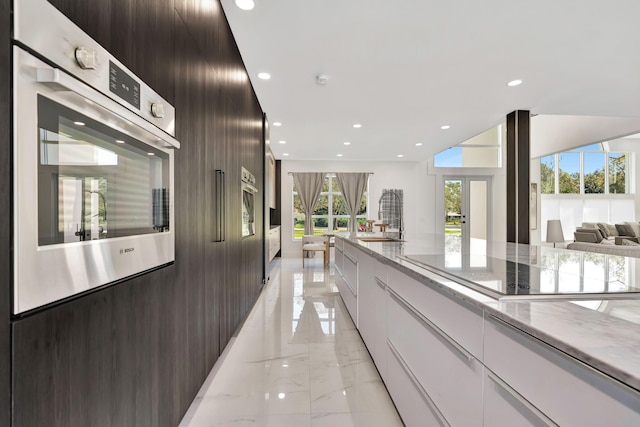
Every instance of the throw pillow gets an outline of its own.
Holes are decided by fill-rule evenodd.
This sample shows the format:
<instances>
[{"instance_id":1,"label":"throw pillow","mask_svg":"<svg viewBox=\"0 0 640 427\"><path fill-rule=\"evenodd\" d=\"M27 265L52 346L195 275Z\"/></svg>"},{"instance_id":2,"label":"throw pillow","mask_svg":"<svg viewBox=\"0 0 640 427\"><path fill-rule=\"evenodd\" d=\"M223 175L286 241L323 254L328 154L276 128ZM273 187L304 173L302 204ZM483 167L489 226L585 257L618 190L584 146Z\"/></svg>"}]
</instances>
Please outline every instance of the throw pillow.
<instances>
[{"instance_id":1,"label":"throw pillow","mask_svg":"<svg viewBox=\"0 0 640 427\"><path fill-rule=\"evenodd\" d=\"M628 239L624 239L621 244L624 246L640 246L640 243L637 243L633 241Z\"/></svg>"},{"instance_id":2,"label":"throw pillow","mask_svg":"<svg viewBox=\"0 0 640 427\"><path fill-rule=\"evenodd\" d=\"M618 236L619 234L614 224L605 224L608 230L609 234L609 236Z\"/></svg>"},{"instance_id":3,"label":"throw pillow","mask_svg":"<svg viewBox=\"0 0 640 427\"><path fill-rule=\"evenodd\" d=\"M599 243L602 245L614 245L615 247L615 242L611 240L603 240Z\"/></svg>"},{"instance_id":4,"label":"throw pillow","mask_svg":"<svg viewBox=\"0 0 640 427\"><path fill-rule=\"evenodd\" d=\"M599 228L603 235L604 239L608 239L609 237L609 232L607 227L606 224L602 223L597 223L598 228Z\"/></svg>"},{"instance_id":5,"label":"throw pillow","mask_svg":"<svg viewBox=\"0 0 640 427\"><path fill-rule=\"evenodd\" d=\"M640 223L634 222L625 222L625 224L629 227L630 227L634 234L631 234L631 235L636 237L640 236Z\"/></svg>"},{"instance_id":6,"label":"throw pillow","mask_svg":"<svg viewBox=\"0 0 640 427\"><path fill-rule=\"evenodd\" d=\"M578 227L580 228L576 228L576 232L580 234L589 234L593 235L593 239L589 239L588 241L592 242L599 243L603 240L603 236L601 232L598 228L586 228ZM580 240L583 241L587 241L585 240Z\"/></svg>"},{"instance_id":7,"label":"throw pillow","mask_svg":"<svg viewBox=\"0 0 640 427\"><path fill-rule=\"evenodd\" d=\"M617 230L620 236L630 236L635 237L635 232L626 224L615 224Z\"/></svg>"}]
</instances>

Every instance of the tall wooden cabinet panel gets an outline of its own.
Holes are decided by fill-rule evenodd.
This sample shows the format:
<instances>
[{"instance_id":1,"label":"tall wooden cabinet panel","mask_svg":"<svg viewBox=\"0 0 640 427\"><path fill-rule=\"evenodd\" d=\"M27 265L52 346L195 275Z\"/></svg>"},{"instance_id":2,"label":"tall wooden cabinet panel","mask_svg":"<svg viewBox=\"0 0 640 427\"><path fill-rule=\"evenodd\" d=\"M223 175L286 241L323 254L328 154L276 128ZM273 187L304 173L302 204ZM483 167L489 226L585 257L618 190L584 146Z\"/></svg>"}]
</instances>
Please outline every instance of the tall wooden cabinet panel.
<instances>
[{"instance_id":1,"label":"tall wooden cabinet panel","mask_svg":"<svg viewBox=\"0 0 640 427\"><path fill-rule=\"evenodd\" d=\"M215 165L219 153L216 153L215 132L219 118L219 107L216 101L219 90L219 85L216 80L214 71L208 68L205 72L205 115L207 119L205 123L205 160L204 197L206 217L203 227L205 268L204 297L205 310L204 317L205 336L204 353L206 370L210 369L220 353L220 343L218 319L220 314L219 299L221 282L219 263L224 252L224 242L216 242L215 227L214 221L217 221L216 212L216 169L221 169Z\"/></svg>"},{"instance_id":2,"label":"tall wooden cabinet panel","mask_svg":"<svg viewBox=\"0 0 640 427\"><path fill-rule=\"evenodd\" d=\"M174 55L173 35L174 27L174 19L173 0L132 0L134 5L135 21L134 33L124 32L114 32L126 36L134 36L132 67L140 77L170 103L174 103L174 80L175 80L173 63ZM152 48L153 54L146 53Z\"/></svg>"},{"instance_id":3,"label":"tall wooden cabinet panel","mask_svg":"<svg viewBox=\"0 0 640 427\"><path fill-rule=\"evenodd\" d=\"M188 380L183 390L186 396L191 394L193 385L206 374L204 356L204 264L204 238L202 231L204 224L204 181L205 125L205 100L204 96L205 80L204 68L199 66L203 61L190 33L178 15L175 17L175 47L176 57L175 66L176 74L183 78L176 80L176 111L180 112L177 119L176 136L181 142L181 149L176 153L174 202L179 219L176 232L177 246L181 250L176 252L176 266L179 276L179 285L186 293L184 320L187 327L183 338L185 347L190 350L182 362L188 374Z\"/></svg>"},{"instance_id":4,"label":"tall wooden cabinet panel","mask_svg":"<svg viewBox=\"0 0 640 427\"><path fill-rule=\"evenodd\" d=\"M11 361L10 346L10 324L9 320L11 300L11 259L10 244L12 223L11 222L11 193L12 181L10 177L11 166L10 109L11 102L0 102L0 425L8 425L10 421L10 408L11 404L10 391L11 387L10 372ZM0 5L0 99L9 100L11 95L10 86L9 87L11 71L8 65L10 61L10 49L9 42L11 31L11 23L10 2L4 0Z\"/></svg>"}]
</instances>

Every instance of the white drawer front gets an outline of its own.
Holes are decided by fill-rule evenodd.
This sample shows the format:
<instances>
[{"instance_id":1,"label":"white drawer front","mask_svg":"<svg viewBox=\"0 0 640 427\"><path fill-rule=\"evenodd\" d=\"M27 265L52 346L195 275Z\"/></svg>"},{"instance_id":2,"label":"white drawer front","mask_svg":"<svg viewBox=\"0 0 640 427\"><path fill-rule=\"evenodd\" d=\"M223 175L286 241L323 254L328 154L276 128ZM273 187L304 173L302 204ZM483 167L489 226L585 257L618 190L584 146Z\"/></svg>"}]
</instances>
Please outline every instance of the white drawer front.
<instances>
[{"instance_id":1,"label":"white drawer front","mask_svg":"<svg viewBox=\"0 0 640 427\"><path fill-rule=\"evenodd\" d=\"M387 369L387 306L388 296L385 283L377 276L374 277L375 285L375 341L373 346L372 357L381 376L384 381L388 380Z\"/></svg>"},{"instance_id":2,"label":"white drawer front","mask_svg":"<svg viewBox=\"0 0 640 427\"><path fill-rule=\"evenodd\" d=\"M543 427L556 426L553 422L514 390L507 384L494 374L485 369L483 404L483 425L489 427Z\"/></svg>"},{"instance_id":3,"label":"white drawer front","mask_svg":"<svg viewBox=\"0 0 640 427\"><path fill-rule=\"evenodd\" d=\"M357 295L358 275L358 259L345 251L343 261L343 275L346 282L349 287L354 295Z\"/></svg>"},{"instance_id":4,"label":"white drawer front","mask_svg":"<svg viewBox=\"0 0 640 427\"><path fill-rule=\"evenodd\" d=\"M417 380L431 398L449 423L454 426L478 426L482 419L482 381L483 365L468 352L427 319L422 316L404 300L393 292L389 291L390 297L388 301L388 341L397 351ZM388 355L387 363L392 363Z\"/></svg>"},{"instance_id":5,"label":"white drawer front","mask_svg":"<svg viewBox=\"0 0 640 427\"><path fill-rule=\"evenodd\" d=\"M453 339L471 353L479 360L482 360L483 338L483 315L481 310L461 301L457 301L452 297L443 294L409 277L395 269L388 268L388 286Z\"/></svg>"},{"instance_id":6,"label":"white drawer front","mask_svg":"<svg viewBox=\"0 0 640 427\"><path fill-rule=\"evenodd\" d=\"M343 252L336 244L334 254L334 264L338 274L342 275L343 273Z\"/></svg>"},{"instance_id":7,"label":"white drawer front","mask_svg":"<svg viewBox=\"0 0 640 427\"><path fill-rule=\"evenodd\" d=\"M335 278L335 282L338 289L346 307L355 325L357 316L357 303L356 298L352 291L347 285L342 275L336 273Z\"/></svg>"},{"instance_id":8,"label":"white drawer front","mask_svg":"<svg viewBox=\"0 0 640 427\"><path fill-rule=\"evenodd\" d=\"M613 380L514 328L506 325L498 320L488 317L485 327L485 365L520 395L557 424L563 426L640 426L640 394Z\"/></svg>"},{"instance_id":9,"label":"white drawer front","mask_svg":"<svg viewBox=\"0 0 640 427\"><path fill-rule=\"evenodd\" d=\"M383 282L386 283L388 282L387 271L388 268L387 265L377 260L375 260L374 271L374 275Z\"/></svg>"},{"instance_id":10,"label":"white drawer front","mask_svg":"<svg viewBox=\"0 0 640 427\"><path fill-rule=\"evenodd\" d=\"M404 361L398 353L396 349L389 345L387 350L388 366L388 377L384 380L388 390L404 423L407 427L448 426L448 424L433 402L410 371Z\"/></svg>"}]
</instances>

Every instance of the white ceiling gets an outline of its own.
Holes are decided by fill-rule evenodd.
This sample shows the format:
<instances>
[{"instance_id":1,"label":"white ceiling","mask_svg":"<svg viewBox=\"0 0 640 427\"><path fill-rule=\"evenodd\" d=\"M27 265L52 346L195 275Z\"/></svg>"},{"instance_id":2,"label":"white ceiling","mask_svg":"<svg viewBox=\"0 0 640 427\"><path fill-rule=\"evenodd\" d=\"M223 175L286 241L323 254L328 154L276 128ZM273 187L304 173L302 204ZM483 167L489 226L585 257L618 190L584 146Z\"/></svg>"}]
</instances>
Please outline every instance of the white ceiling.
<instances>
[{"instance_id":1,"label":"white ceiling","mask_svg":"<svg viewBox=\"0 0 640 427\"><path fill-rule=\"evenodd\" d=\"M270 122L283 122L281 127L271 127L271 147L277 159L306 160L337 159L337 154L343 154L342 160L425 160L438 151L454 145L502 122L506 114L520 108L536 114L560 114L640 117L640 0L486 0L482 1L414 0L257 0L253 11L244 11L236 7L233 0L221 0L259 101ZM315 79L320 72L330 77L327 86L317 85ZM523 79L521 86L509 87L505 84L514 79ZM269 81L257 79L258 72L271 73ZM353 129L353 123L362 123L362 129ZM441 125L451 125L449 130L440 130Z\"/></svg>"}]
</instances>

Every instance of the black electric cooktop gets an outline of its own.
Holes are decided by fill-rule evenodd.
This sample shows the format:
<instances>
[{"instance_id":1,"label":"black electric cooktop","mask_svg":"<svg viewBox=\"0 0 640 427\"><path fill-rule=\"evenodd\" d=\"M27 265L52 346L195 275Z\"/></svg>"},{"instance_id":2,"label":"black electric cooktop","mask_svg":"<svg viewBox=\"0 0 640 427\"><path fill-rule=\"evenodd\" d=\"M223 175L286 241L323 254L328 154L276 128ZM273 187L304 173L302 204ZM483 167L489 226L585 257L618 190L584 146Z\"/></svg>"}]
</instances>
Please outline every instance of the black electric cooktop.
<instances>
[{"instance_id":1,"label":"black electric cooktop","mask_svg":"<svg viewBox=\"0 0 640 427\"><path fill-rule=\"evenodd\" d=\"M536 264L520 262L496 258L484 255L444 254L425 254L403 255L399 258L444 276L492 297L500 299L506 299L518 297L539 298L572 298L629 297L640 296L640 288L635 286L633 279L635 271L635 260L624 257L585 253L550 251L542 254Z\"/></svg>"}]
</instances>

